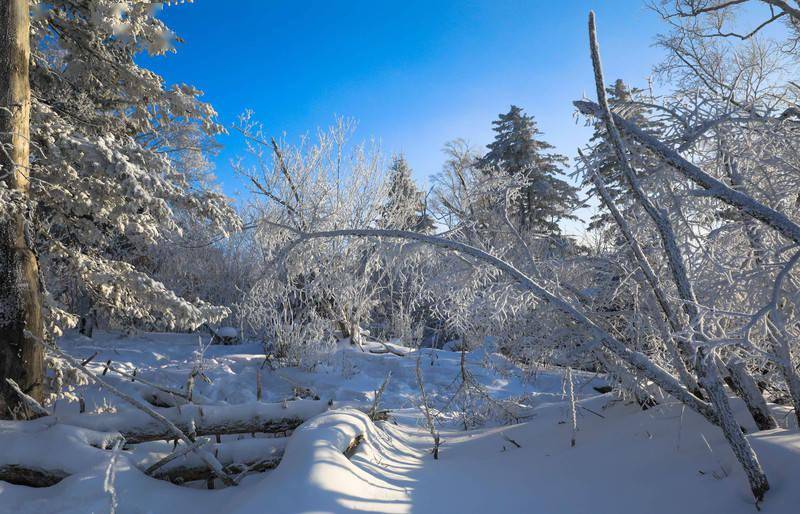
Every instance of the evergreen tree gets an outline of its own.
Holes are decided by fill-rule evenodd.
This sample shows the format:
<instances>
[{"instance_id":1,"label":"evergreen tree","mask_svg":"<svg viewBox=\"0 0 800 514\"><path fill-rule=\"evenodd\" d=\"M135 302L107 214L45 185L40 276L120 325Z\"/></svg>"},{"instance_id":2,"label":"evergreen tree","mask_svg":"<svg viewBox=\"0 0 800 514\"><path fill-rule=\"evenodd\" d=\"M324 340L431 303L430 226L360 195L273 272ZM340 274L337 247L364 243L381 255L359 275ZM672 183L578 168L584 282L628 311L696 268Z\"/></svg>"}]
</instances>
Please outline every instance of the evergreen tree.
<instances>
[{"instance_id":1,"label":"evergreen tree","mask_svg":"<svg viewBox=\"0 0 800 514\"><path fill-rule=\"evenodd\" d=\"M382 224L385 228L391 228L421 232L430 232L434 226L434 221L426 211L423 194L417 187L412 177L412 171L404 157L401 155L394 157L390 170L388 200L384 208Z\"/></svg>"},{"instance_id":2,"label":"evergreen tree","mask_svg":"<svg viewBox=\"0 0 800 514\"><path fill-rule=\"evenodd\" d=\"M560 234L559 221L566 219L575 219L572 213L579 204L577 189L562 178L567 161L566 156L547 152L554 147L536 136L541 135L532 116L526 115L520 107L512 105L508 113L500 115L498 120L494 121L495 140L487 146L489 152L478 161L478 165L485 174L504 173L519 180L522 184L518 196L514 201L521 226L528 229L551 234Z\"/></svg>"},{"instance_id":3,"label":"evergreen tree","mask_svg":"<svg viewBox=\"0 0 800 514\"><path fill-rule=\"evenodd\" d=\"M192 227L187 221L207 227L208 233L218 235L236 229L241 223L227 198L206 185L207 164L203 150L213 147L214 136L224 130L216 121L215 109L200 100L201 92L186 84L167 86L162 77L138 65L138 55L164 55L178 38L158 19L152 2L141 0L125 2L56 0L39 4L31 20L31 145L37 149L31 153L31 199L35 205L33 239L42 264L47 318L65 327L78 322L74 314L89 315L98 312L104 319L118 323L143 323L164 328L193 328L205 321L219 322L229 310L194 299L183 299L152 276L154 246L179 243L190 235Z\"/></svg>"},{"instance_id":4,"label":"evergreen tree","mask_svg":"<svg viewBox=\"0 0 800 514\"><path fill-rule=\"evenodd\" d=\"M587 156L599 173L611 197L615 200L623 213L629 209L633 203L629 193L630 189L619 167L617 158L605 135L606 131L604 121L594 120L594 133L590 141L590 150ZM609 105L613 111L625 117L647 132L658 137L663 127L651 119L650 110L642 104L643 90L629 87L621 79L617 79L613 86L607 87ZM648 166L648 151L644 149L633 139L623 134L629 157L634 165L634 169ZM607 228L613 221L610 215L604 208L593 216L588 229ZM583 184L596 196L595 187L590 177L586 174Z\"/></svg>"}]
</instances>

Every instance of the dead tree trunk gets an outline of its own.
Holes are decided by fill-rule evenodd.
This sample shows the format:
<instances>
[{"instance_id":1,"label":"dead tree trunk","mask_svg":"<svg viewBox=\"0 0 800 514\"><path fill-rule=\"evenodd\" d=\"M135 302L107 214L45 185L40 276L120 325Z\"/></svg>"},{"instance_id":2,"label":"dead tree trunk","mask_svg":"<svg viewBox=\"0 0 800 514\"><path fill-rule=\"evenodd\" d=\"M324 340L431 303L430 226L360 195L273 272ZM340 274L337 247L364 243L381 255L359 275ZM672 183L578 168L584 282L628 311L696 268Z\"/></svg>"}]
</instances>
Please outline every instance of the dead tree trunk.
<instances>
[{"instance_id":1,"label":"dead tree trunk","mask_svg":"<svg viewBox=\"0 0 800 514\"><path fill-rule=\"evenodd\" d=\"M30 89L29 84L30 35L29 4L27 0L3 0L0 4L0 178L8 189L9 195L0 202L0 417L4 417L17 408L20 398L10 390L5 379L9 378L17 382L23 391L38 401L43 400L43 349L30 334L38 338L42 337L41 299L37 259L31 248L28 204L29 186Z\"/></svg>"}]
</instances>

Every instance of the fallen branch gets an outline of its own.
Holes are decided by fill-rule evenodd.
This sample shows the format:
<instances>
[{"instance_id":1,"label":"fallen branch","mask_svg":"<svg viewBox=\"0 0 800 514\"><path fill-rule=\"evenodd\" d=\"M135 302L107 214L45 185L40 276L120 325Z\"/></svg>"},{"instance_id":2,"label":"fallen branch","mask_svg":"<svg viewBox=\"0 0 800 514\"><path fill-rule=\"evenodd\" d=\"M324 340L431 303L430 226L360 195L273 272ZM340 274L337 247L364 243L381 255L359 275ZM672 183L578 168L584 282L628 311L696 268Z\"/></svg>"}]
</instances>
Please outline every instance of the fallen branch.
<instances>
[{"instance_id":1,"label":"fallen branch","mask_svg":"<svg viewBox=\"0 0 800 514\"><path fill-rule=\"evenodd\" d=\"M184 445L145 469L145 473L152 476L157 470L176 459L184 456L209 443L210 441L206 439L200 439L190 445Z\"/></svg>"},{"instance_id":2,"label":"fallen branch","mask_svg":"<svg viewBox=\"0 0 800 514\"><path fill-rule=\"evenodd\" d=\"M45 409L32 397L23 392L17 383L12 378L6 378L7 383L20 399L22 404L28 412L27 413L27 419L34 419L50 415L50 413Z\"/></svg>"},{"instance_id":3,"label":"fallen branch","mask_svg":"<svg viewBox=\"0 0 800 514\"><path fill-rule=\"evenodd\" d=\"M141 401L130 396L116 388L97 376L74 358L54 346L46 345L43 340L36 338L41 344L64 359L69 364L83 372L89 380L96 383L138 409L137 415L145 415L155 421L155 425L159 427L162 433L166 433L173 438L178 438L188 445L194 443L182 430L171 421ZM202 450L197 450L199 455L208 467L226 484L235 485L233 479L225 473L221 465L214 456ZM124 430L98 430L108 432L119 432L125 435ZM34 337L31 333L27 337Z\"/></svg>"},{"instance_id":4,"label":"fallen branch","mask_svg":"<svg viewBox=\"0 0 800 514\"><path fill-rule=\"evenodd\" d=\"M109 362L105 367L109 370L114 372L124 377L129 378L133 381L137 381L145 385L162 392L182 398L187 401L191 401L188 394L185 393L176 389L172 389L149 381L141 378L141 376L130 374L115 367Z\"/></svg>"},{"instance_id":5,"label":"fallen branch","mask_svg":"<svg viewBox=\"0 0 800 514\"><path fill-rule=\"evenodd\" d=\"M277 467L283 456L287 442L286 438L250 438L213 444L210 440L195 443L205 447L207 451L213 453L223 466L226 473L236 477L233 481L238 482L242 477L243 473L263 471ZM149 467L145 472L155 478L177 483L212 479L213 475L192 449L184 448L182 454L150 471L166 458Z\"/></svg>"},{"instance_id":6,"label":"fallen branch","mask_svg":"<svg viewBox=\"0 0 800 514\"><path fill-rule=\"evenodd\" d=\"M81 365L85 365L84 366L90 363L99 353L99 351L95 351L92 355L82 361L81 360Z\"/></svg>"}]
</instances>

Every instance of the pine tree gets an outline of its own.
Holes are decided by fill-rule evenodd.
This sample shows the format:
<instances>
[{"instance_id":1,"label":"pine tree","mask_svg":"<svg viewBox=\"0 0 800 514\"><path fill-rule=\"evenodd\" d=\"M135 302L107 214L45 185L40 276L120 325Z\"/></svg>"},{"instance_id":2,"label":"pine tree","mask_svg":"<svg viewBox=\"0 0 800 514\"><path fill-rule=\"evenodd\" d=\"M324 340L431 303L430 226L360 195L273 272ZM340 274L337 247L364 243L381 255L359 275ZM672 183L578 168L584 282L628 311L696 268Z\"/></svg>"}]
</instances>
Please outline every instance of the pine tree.
<instances>
[{"instance_id":1,"label":"pine tree","mask_svg":"<svg viewBox=\"0 0 800 514\"><path fill-rule=\"evenodd\" d=\"M604 183L605 187L623 213L633 204L628 184L619 167L617 158L605 135L605 126L603 120L594 120L594 133L590 141L590 150L587 156L597 170ZM625 117L650 134L658 136L663 127L657 122L652 121L649 109L640 102L645 92L638 88L631 88L618 78L612 86L607 87L609 105L613 111ZM632 163L646 166L648 153L635 140L623 135ZM588 229L607 228L613 221L605 208L593 216ZM585 175L583 184L594 195L598 195L590 177Z\"/></svg>"},{"instance_id":2,"label":"pine tree","mask_svg":"<svg viewBox=\"0 0 800 514\"><path fill-rule=\"evenodd\" d=\"M383 211L382 225L386 228L391 228L421 232L428 232L432 230L435 224L432 218L426 211L423 194L418 188L412 177L412 171L403 155L394 157L390 170L388 200Z\"/></svg>"},{"instance_id":3,"label":"pine tree","mask_svg":"<svg viewBox=\"0 0 800 514\"><path fill-rule=\"evenodd\" d=\"M526 115L520 107L512 105L508 113L500 115L498 120L494 121L495 140L486 147L490 150L478 161L478 165L485 174L503 173L518 179L521 183L518 197L514 201L520 225L527 229L550 234L560 234L559 221L566 219L575 219L572 213L579 204L577 189L562 178L567 161L566 156L547 152L555 147L536 137L542 134L538 129L533 116Z\"/></svg>"}]
</instances>

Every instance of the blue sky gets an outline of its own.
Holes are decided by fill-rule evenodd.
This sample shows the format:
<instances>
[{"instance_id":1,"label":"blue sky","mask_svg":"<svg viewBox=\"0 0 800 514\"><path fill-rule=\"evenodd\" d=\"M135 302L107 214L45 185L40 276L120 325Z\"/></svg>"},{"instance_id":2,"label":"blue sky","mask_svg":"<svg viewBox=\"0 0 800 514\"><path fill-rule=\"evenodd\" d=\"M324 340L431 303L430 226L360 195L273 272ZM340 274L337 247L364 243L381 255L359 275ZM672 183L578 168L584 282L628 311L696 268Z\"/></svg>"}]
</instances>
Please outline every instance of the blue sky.
<instances>
[{"instance_id":1,"label":"blue sky","mask_svg":"<svg viewBox=\"0 0 800 514\"><path fill-rule=\"evenodd\" d=\"M569 157L588 137L588 130L574 119L571 101L591 92L593 87L586 32L588 10L596 10L607 79L620 77L642 87L662 52L652 46L654 36L665 27L641 0L581 1L457 0L307 0L197 0L193 3L165 7L160 16L185 41L177 45L177 53L143 62L170 82L185 82L200 88L219 112L221 121L229 127L243 110L252 108L271 133L292 138L330 123L338 113L359 120L359 138L378 137L387 153L404 152L422 186L441 168L443 143L460 136L481 147L492 139L491 122L513 102L535 116L546 139ZM231 194L244 190L230 170L230 160L243 152L242 140L233 133L219 139L225 148L218 158L216 172L225 191Z\"/></svg>"}]
</instances>

